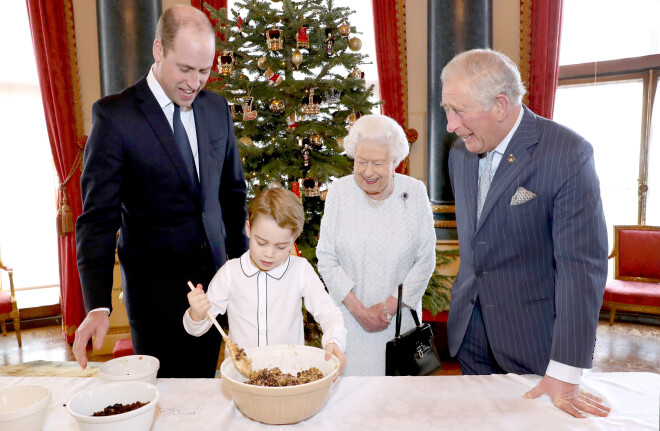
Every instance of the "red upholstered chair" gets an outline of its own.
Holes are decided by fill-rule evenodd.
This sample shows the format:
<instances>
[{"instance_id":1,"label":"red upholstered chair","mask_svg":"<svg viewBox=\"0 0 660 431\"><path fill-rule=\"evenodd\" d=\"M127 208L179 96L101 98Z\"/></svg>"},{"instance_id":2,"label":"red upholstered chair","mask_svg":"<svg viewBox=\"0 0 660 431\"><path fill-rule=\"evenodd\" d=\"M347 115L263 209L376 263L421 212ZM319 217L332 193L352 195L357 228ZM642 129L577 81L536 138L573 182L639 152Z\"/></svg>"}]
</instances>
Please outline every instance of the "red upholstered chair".
<instances>
[{"instance_id":1,"label":"red upholstered chair","mask_svg":"<svg viewBox=\"0 0 660 431\"><path fill-rule=\"evenodd\" d=\"M614 267L615 269L614 280L607 283L603 299L603 306L610 309L610 324L613 324L615 314L617 310L654 314L660 314L660 227L636 225L634 226L614 226L614 246L610 258L614 257L615 261Z\"/></svg>"},{"instance_id":2,"label":"red upholstered chair","mask_svg":"<svg viewBox=\"0 0 660 431\"><path fill-rule=\"evenodd\" d=\"M5 266L0 257L0 270L5 270L8 274L9 278L10 292L0 291L0 323L3 335L4 336L8 335L7 334L5 319L13 319L16 334L19 347L22 347L22 343L20 329L19 311L17 306L13 282L13 271L10 267ZM1 287L1 278L0 280L0 289Z\"/></svg>"}]
</instances>

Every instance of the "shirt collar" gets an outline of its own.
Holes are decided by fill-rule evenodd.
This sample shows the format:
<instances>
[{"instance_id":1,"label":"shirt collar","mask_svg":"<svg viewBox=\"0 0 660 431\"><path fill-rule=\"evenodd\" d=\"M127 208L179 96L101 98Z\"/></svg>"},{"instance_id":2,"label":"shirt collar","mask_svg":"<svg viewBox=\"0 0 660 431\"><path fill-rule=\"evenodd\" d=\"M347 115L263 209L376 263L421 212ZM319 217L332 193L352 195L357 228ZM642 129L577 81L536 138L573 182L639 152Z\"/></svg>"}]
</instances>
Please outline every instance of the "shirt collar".
<instances>
[{"instance_id":1,"label":"shirt collar","mask_svg":"<svg viewBox=\"0 0 660 431\"><path fill-rule=\"evenodd\" d=\"M166 94L157 80L154 74L152 66L147 77L147 83L150 89L158 102L161 109L163 109L172 103L172 102Z\"/></svg>"},{"instance_id":2,"label":"shirt collar","mask_svg":"<svg viewBox=\"0 0 660 431\"><path fill-rule=\"evenodd\" d=\"M249 249L240 258L240 262L242 271L247 277L251 277L259 273L259 272L263 272L272 278L279 280L284 274L288 268L290 263L290 256L279 266L269 271L263 271L252 262L249 255Z\"/></svg>"},{"instance_id":3,"label":"shirt collar","mask_svg":"<svg viewBox=\"0 0 660 431\"><path fill-rule=\"evenodd\" d=\"M494 150L496 152L502 155L504 154L508 145L520 124L524 113L524 110L521 104L521 108L516 122L506 137L502 141Z\"/></svg>"}]
</instances>

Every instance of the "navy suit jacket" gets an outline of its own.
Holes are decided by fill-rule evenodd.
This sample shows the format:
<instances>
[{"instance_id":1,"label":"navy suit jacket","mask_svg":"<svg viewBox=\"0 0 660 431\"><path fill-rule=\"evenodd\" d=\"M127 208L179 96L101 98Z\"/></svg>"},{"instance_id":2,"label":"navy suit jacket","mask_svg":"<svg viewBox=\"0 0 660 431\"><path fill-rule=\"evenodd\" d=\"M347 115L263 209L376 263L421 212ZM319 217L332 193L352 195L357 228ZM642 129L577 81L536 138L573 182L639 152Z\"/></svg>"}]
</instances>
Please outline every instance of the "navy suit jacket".
<instances>
[{"instance_id":1,"label":"navy suit jacket","mask_svg":"<svg viewBox=\"0 0 660 431\"><path fill-rule=\"evenodd\" d=\"M607 275L607 233L591 144L568 128L536 115L523 105L524 115L494 175L480 218L476 220L478 177L478 155L467 150L460 138L452 147L449 159L450 177L455 198L457 225L461 259L459 272L453 285L448 324L450 354L455 355L462 343L475 301L479 298L488 339L498 365L508 372L544 374L550 359L572 366L591 368L597 323ZM523 204L511 205L512 197L520 186L538 195Z\"/></svg>"},{"instance_id":2,"label":"navy suit jacket","mask_svg":"<svg viewBox=\"0 0 660 431\"><path fill-rule=\"evenodd\" d=\"M248 248L244 231L246 188L242 166L235 139L230 111L226 100L213 92L201 90L193 104L198 144L200 180L199 188L190 182L171 127L145 79L119 93L101 99L93 105L91 130L84 154L84 169L81 180L83 199L83 212L77 221L76 229L78 266L87 310L102 307L110 307L115 248L117 244L129 319L146 319L173 312L173 319L179 319L188 306L186 281L207 283L211 280L196 280L192 269L199 265L199 260L212 254L211 275L229 258L238 257ZM120 233L118 246L115 235L119 229Z\"/></svg>"}]
</instances>

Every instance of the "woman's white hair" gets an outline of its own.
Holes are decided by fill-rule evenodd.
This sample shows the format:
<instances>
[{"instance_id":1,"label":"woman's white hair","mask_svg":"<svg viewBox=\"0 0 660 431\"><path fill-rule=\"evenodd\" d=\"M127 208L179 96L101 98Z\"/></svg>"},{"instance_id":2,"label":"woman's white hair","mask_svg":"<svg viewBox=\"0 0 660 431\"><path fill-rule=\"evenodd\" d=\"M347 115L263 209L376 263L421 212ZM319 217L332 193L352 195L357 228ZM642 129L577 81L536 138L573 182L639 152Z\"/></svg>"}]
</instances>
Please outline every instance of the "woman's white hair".
<instances>
[{"instance_id":1,"label":"woman's white hair","mask_svg":"<svg viewBox=\"0 0 660 431\"><path fill-rule=\"evenodd\" d=\"M443 69L441 75L441 80L443 84L448 80L456 79L469 81L473 98L482 105L483 109L490 109L493 105L497 96L501 94L506 95L513 106L519 106L522 102L522 98L526 91L521 79L520 73L515 63L502 53L488 49L474 49L457 54Z\"/></svg>"},{"instance_id":2,"label":"woman's white hair","mask_svg":"<svg viewBox=\"0 0 660 431\"><path fill-rule=\"evenodd\" d=\"M349 133L344 139L344 148L347 155L352 159L354 159L359 145L365 141L373 142L386 147L396 167L409 153L409 145L404 131L400 125L394 120L384 115L364 115L355 122L350 129Z\"/></svg>"}]
</instances>

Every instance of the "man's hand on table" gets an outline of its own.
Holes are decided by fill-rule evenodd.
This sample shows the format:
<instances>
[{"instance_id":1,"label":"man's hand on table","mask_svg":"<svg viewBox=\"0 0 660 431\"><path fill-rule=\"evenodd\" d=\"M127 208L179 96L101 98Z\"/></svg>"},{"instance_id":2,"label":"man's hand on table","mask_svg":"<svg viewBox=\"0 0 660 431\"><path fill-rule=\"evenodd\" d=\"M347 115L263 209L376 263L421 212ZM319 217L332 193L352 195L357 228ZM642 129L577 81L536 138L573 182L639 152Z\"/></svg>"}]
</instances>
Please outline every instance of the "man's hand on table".
<instances>
[{"instance_id":1,"label":"man's hand on table","mask_svg":"<svg viewBox=\"0 0 660 431\"><path fill-rule=\"evenodd\" d=\"M105 336L109 329L109 316L107 311L103 310L99 310L90 312L75 332L75 337L73 347L73 354L80 366L85 369L87 364L86 347L90 339L94 336L94 348L98 350L102 347Z\"/></svg>"},{"instance_id":2,"label":"man's hand on table","mask_svg":"<svg viewBox=\"0 0 660 431\"><path fill-rule=\"evenodd\" d=\"M584 412L603 417L607 416L610 412L610 408L602 404L602 399L581 389L578 384L567 383L549 376L545 375L537 385L525 394L526 398L534 399L544 394L548 394L555 406L567 413L577 418L585 418Z\"/></svg>"}]
</instances>

